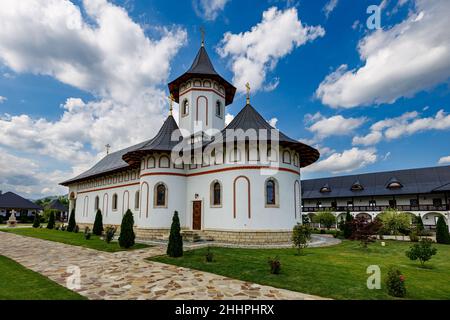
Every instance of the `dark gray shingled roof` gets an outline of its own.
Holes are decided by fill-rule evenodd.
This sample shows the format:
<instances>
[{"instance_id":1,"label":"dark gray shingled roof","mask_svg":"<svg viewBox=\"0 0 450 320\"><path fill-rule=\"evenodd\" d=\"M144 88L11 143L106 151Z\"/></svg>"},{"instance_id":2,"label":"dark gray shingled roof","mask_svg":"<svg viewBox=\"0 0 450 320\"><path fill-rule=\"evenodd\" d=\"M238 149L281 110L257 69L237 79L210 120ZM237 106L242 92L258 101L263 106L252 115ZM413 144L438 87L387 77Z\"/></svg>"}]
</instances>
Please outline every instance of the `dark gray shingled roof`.
<instances>
[{"instance_id":1,"label":"dark gray shingled roof","mask_svg":"<svg viewBox=\"0 0 450 320\"><path fill-rule=\"evenodd\" d=\"M68 212L68 207L63 204L58 200L60 199L55 199L48 204L46 208L48 209L57 210L63 212Z\"/></svg>"},{"instance_id":2,"label":"dark gray shingled roof","mask_svg":"<svg viewBox=\"0 0 450 320\"><path fill-rule=\"evenodd\" d=\"M22 209L41 210L42 208L38 205L29 200L22 197L12 192L7 192L3 194L0 194L0 208L9 209Z\"/></svg>"},{"instance_id":3,"label":"dark gray shingled roof","mask_svg":"<svg viewBox=\"0 0 450 320\"><path fill-rule=\"evenodd\" d=\"M437 167L422 168L362 174L306 180L302 181L302 199L312 199L350 197L371 196L413 194L417 194L444 191L449 191L450 183L450 166L441 166ZM351 187L356 180L363 186L364 190L358 191L351 191ZM394 181L399 182L403 187L399 189L387 189L388 184ZM320 190L327 183L332 192L321 193Z\"/></svg>"},{"instance_id":4,"label":"dark gray shingled roof","mask_svg":"<svg viewBox=\"0 0 450 320\"><path fill-rule=\"evenodd\" d=\"M228 105L232 103L236 92L236 88L230 83L217 73L210 59L204 46L201 46L193 63L189 70L179 77L168 84L170 93L173 94L175 101L179 104L179 88L181 84L194 77L205 77L209 79L215 80L225 87L225 104Z\"/></svg>"},{"instance_id":5,"label":"dark gray shingled roof","mask_svg":"<svg viewBox=\"0 0 450 320\"><path fill-rule=\"evenodd\" d=\"M175 146L180 142L178 141L172 141L172 133L177 130L180 130L175 120L170 114L155 137L138 148L133 149L126 153L122 157L124 161L131 165L138 163L140 163L142 156L146 154L151 151L172 151ZM180 136L181 140L182 138L181 134Z\"/></svg>"},{"instance_id":6,"label":"dark gray shingled roof","mask_svg":"<svg viewBox=\"0 0 450 320\"><path fill-rule=\"evenodd\" d=\"M151 140L146 141L141 143L118 151L107 155L90 169L75 177L66 181L65 181L60 184L66 186L72 183L104 174L108 172L119 171L130 166L122 159L123 155L133 150L140 148Z\"/></svg>"},{"instance_id":7,"label":"dark gray shingled roof","mask_svg":"<svg viewBox=\"0 0 450 320\"><path fill-rule=\"evenodd\" d=\"M250 104L247 104L236 116L228 126L222 131L223 141L226 142L228 129L232 130L241 129L244 131L251 129L255 129L258 136L259 137L260 130L266 130L267 136L270 140L270 130L277 130L279 133L279 141L281 145L287 146L296 150L300 153L300 159L301 167L305 167L313 163L319 159L320 155L319 151L296 140L290 138L280 131L271 126ZM242 142L247 137L242 136ZM238 136L237 138L238 142L240 140Z\"/></svg>"}]
</instances>

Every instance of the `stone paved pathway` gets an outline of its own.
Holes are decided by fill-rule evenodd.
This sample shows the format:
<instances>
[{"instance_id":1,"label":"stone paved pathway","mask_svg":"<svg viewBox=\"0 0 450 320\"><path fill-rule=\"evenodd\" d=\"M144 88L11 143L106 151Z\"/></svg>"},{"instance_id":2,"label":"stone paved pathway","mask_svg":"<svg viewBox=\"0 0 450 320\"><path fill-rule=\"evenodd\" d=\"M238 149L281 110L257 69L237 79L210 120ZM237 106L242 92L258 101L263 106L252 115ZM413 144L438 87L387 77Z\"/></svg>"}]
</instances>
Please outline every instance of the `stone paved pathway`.
<instances>
[{"instance_id":1,"label":"stone paved pathway","mask_svg":"<svg viewBox=\"0 0 450 320\"><path fill-rule=\"evenodd\" d=\"M76 291L90 299L237 299L285 299L314 300L323 298L291 291L240 281L209 273L143 260L148 257L163 254L165 250L164 246L159 246L126 252L108 253L59 243L0 232L0 254L8 257L28 268L39 273L64 286L68 277L67 268L71 266L78 266L81 271L81 289Z\"/></svg>"}]
</instances>

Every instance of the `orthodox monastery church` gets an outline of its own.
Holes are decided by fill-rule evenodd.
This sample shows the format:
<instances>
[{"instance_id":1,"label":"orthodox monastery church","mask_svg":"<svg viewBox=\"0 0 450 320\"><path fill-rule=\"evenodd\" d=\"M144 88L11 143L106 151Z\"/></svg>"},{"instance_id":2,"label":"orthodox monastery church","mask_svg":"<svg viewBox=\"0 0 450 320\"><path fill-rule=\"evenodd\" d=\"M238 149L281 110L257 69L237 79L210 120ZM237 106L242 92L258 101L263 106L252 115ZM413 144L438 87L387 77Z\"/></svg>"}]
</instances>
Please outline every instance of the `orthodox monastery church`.
<instances>
[{"instance_id":1,"label":"orthodox monastery church","mask_svg":"<svg viewBox=\"0 0 450 320\"><path fill-rule=\"evenodd\" d=\"M225 127L225 107L233 103L236 88L216 72L202 43L202 45L190 69L168 85L172 100L180 104L178 127L171 112L155 137L134 146L109 154L89 170L74 178L61 183L69 188L70 210L75 209L77 223L81 226L92 225L98 208L102 212L104 224L119 225L125 212L129 209L133 212L137 237L144 239L163 239L168 236L174 211L179 213L182 230L186 238L203 237L212 240L245 243L269 243L289 241L293 226L301 220L301 193L300 170L318 160L319 152L313 148L290 138L268 124L250 103L249 93L247 97L247 103L230 124Z\"/></svg>"}]
</instances>

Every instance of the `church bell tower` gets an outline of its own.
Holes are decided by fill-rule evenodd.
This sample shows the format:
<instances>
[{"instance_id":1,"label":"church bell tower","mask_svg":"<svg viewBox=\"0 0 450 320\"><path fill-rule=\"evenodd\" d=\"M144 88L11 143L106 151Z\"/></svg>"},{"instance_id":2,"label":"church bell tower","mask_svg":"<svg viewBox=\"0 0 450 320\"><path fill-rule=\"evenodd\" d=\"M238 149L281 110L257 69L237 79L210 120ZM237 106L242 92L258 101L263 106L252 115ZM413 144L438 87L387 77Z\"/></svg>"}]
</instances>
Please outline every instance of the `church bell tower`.
<instances>
[{"instance_id":1,"label":"church bell tower","mask_svg":"<svg viewBox=\"0 0 450 320\"><path fill-rule=\"evenodd\" d=\"M236 92L236 88L216 72L204 46L204 40L192 65L189 70L175 80L168 84L170 92L174 99L179 105L180 109L179 114L179 128L190 134L196 134L200 132L205 132L208 134L214 134L211 129L220 130L224 129L225 125L225 107L233 102L234 96Z\"/></svg>"}]
</instances>

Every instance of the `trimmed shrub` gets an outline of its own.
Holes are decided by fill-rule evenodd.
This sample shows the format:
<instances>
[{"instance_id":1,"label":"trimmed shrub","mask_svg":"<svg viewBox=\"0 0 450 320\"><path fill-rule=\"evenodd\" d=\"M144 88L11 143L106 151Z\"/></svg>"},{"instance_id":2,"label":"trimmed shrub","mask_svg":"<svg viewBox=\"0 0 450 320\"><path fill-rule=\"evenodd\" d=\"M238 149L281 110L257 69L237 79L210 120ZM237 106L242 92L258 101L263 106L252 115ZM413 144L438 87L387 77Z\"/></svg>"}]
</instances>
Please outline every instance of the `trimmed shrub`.
<instances>
[{"instance_id":1,"label":"trimmed shrub","mask_svg":"<svg viewBox=\"0 0 450 320\"><path fill-rule=\"evenodd\" d=\"M179 257L183 256L183 243L181 233L180 223L178 213L179 212L175 211L174 214L171 227L168 246L167 249L167 255L171 257Z\"/></svg>"},{"instance_id":2,"label":"trimmed shrub","mask_svg":"<svg viewBox=\"0 0 450 320\"><path fill-rule=\"evenodd\" d=\"M116 227L112 226L107 226L105 232L105 241L109 244L113 239L116 232Z\"/></svg>"},{"instance_id":3,"label":"trimmed shrub","mask_svg":"<svg viewBox=\"0 0 450 320\"><path fill-rule=\"evenodd\" d=\"M409 235L411 243L412 242L418 242L420 239L418 233L418 231L414 230L412 231L411 231Z\"/></svg>"},{"instance_id":4,"label":"trimmed shrub","mask_svg":"<svg viewBox=\"0 0 450 320\"><path fill-rule=\"evenodd\" d=\"M102 214L100 209L98 209L96 213L95 219L93 227L93 234L100 236L102 235L104 229L103 228Z\"/></svg>"},{"instance_id":5,"label":"trimmed shrub","mask_svg":"<svg viewBox=\"0 0 450 320\"><path fill-rule=\"evenodd\" d=\"M406 295L405 278L398 269L391 267L388 272L386 280L386 285L388 289L388 294L395 297L403 297Z\"/></svg>"},{"instance_id":6,"label":"trimmed shrub","mask_svg":"<svg viewBox=\"0 0 450 320\"><path fill-rule=\"evenodd\" d=\"M436 242L442 244L450 244L450 236L448 227L445 221L443 216L439 216L436 227Z\"/></svg>"},{"instance_id":7,"label":"trimmed shrub","mask_svg":"<svg viewBox=\"0 0 450 320\"><path fill-rule=\"evenodd\" d=\"M424 232L424 226L423 221L420 215L416 217L416 222L415 220L416 227L418 234L418 235L422 235L422 232Z\"/></svg>"},{"instance_id":8,"label":"trimmed shrub","mask_svg":"<svg viewBox=\"0 0 450 320\"><path fill-rule=\"evenodd\" d=\"M90 240L91 236L91 232L89 227L85 227L84 233L84 237L86 240Z\"/></svg>"},{"instance_id":9,"label":"trimmed shrub","mask_svg":"<svg viewBox=\"0 0 450 320\"><path fill-rule=\"evenodd\" d=\"M62 224L61 227L61 231L66 231L67 227L65 224Z\"/></svg>"},{"instance_id":10,"label":"trimmed shrub","mask_svg":"<svg viewBox=\"0 0 450 320\"><path fill-rule=\"evenodd\" d=\"M52 210L52 212L50 212L49 218L48 220L47 229L54 229L55 225L55 214Z\"/></svg>"},{"instance_id":11,"label":"trimmed shrub","mask_svg":"<svg viewBox=\"0 0 450 320\"><path fill-rule=\"evenodd\" d=\"M268 258L268 262L270 267L270 273L273 274L279 274L281 270L281 263L278 256L273 257L275 258Z\"/></svg>"},{"instance_id":12,"label":"trimmed shrub","mask_svg":"<svg viewBox=\"0 0 450 320\"><path fill-rule=\"evenodd\" d=\"M301 250L307 247L309 242L311 238L312 231L309 225L305 224L297 224L293 229L292 238L293 246L298 249L297 250L297 254L299 255L301 254Z\"/></svg>"},{"instance_id":13,"label":"trimmed shrub","mask_svg":"<svg viewBox=\"0 0 450 320\"><path fill-rule=\"evenodd\" d=\"M426 261L428 261L431 259L433 255L436 255L437 251L437 249L432 246L432 240L427 238L423 238L419 243L413 245L410 249L411 250L406 251L406 256L411 260L416 261L414 260L419 260L420 262L422 267L424 267Z\"/></svg>"},{"instance_id":14,"label":"trimmed shrub","mask_svg":"<svg viewBox=\"0 0 450 320\"><path fill-rule=\"evenodd\" d=\"M342 229L343 235L345 239L349 239L351 237L352 233L352 222L354 218L353 217L350 213L351 212L347 211L345 219L345 221L342 225Z\"/></svg>"},{"instance_id":15,"label":"trimmed shrub","mask_svg":"<svg viewBox=\"0 0 450 320\"><path fill-rule=\"evenodd\" d=\"M133 215L130 209L128 209L124 216L122 220L120 233L119 238L119 243L120 247L128 249L129 248L135 245L135 234L133 229L134 225L134 220Z\"/></svg>"},{"instance_id":16,"label":"trimmed shrub","mask_svg":"<svg viewBox=\"0 0 450 320\"><path fill-rule=\"evenodd\" d=\"M209 248L208 246L207 251L205 256L206 262L213 262L214 258L214 254L213 253L210 249L210 246Z\"/></svg>"},{"instance_id":17,"label":"trimmed shrub","mask_svg":"<svg viewBox=\"0 0 450 320\"><path fill-rule=\"evenodd\" d=\"M73 232L75 228L76 224L75 215L75 211L76 210L72 209L69 219L67 229L68 232Z\"/></svg>"},{"instance_id":18,"label":"trimmed shrub","mask_svg":"<svg viewBox=\"0 0 450 320\"><path fill-rule=\"evenodd\" d=\"M73 232L75 233L79 233L79 227L80 226L76 225Z\"/></svg>"},{"instance_id":19,"label":"trimmed shrub","mask_svg":"<svg viewBox=\"0 0 450 320\"><path fill-rule=\"evenodd\" d=\"M40 224L40 217L38 213L36 212L34 216L33 227L34 228L39 228Z\"/></svg>"}]
</instances>

